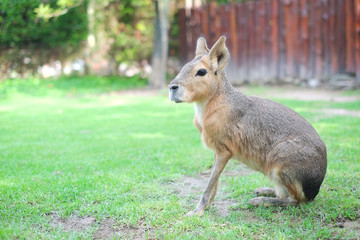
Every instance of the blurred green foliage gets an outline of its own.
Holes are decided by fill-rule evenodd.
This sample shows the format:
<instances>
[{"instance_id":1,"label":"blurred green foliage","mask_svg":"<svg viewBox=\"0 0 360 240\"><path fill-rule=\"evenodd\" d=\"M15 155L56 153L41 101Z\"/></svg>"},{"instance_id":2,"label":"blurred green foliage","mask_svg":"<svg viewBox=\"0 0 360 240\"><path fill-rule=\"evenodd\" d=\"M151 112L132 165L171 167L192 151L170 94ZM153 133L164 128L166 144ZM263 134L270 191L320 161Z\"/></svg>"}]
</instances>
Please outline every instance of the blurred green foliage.
<instances>
[{"instance_id":1,"label":"blurred green foliage","mask_svg":"<svg viewBox=\"0 0 360 240\"><path fill-rule=\"evenodd\" d=\"M13 48L20 47L24 48L33 47L37 48L74 47L78 47L87 37L89 30L89 16L87 10L89 0L51 0L47 1L37 0L0 0L0 45L4 48ZM153 4L152 0L93 0L95 4L95 31L101 31L106 35L101 37L113 39L110 52L109 50L109 57L114 59L117 63L124 62L131 62L150 58L153 41L153 21L154 17Z\"/></svg>"},{"instance_id":2,"label":"blurred green foliage","mask_svg":"<svg viewBox=\"0 0 360 240\"><path fill-rule=\"evenodd\" d=\"M138 61L144 59L149 59L151 55L153 43L153 35L154 9L153 2L150 0L122 0L120 1L112 1L111 6L111 10L109 6L108 8L111 14L107 14L105 19L108 23L115 22L110 19L117 15L117 20L115 24L106 24L106 32L110 38L114 39L111 54L114 59L117 63Z\"/></svg>"},{"instance_id":3,"label":"blurred green foliage","mask_svg":"<svg viewBox=\"0 0 360 240\"><path fill-rule=\"evenodd\" d=\"M37 17L36 11L42 3L44 1L38 0L0 0L0 43L1 47L43 47L47 48L58 47L76 47L86 38L88 30L87 15L86 9L87 5L86 1L82 2L79 6L69 9L66 14L58 16L57 18L43 19ZM61 1L49 0L49 6L56 8Z\"/></svg>"}]
</instances>

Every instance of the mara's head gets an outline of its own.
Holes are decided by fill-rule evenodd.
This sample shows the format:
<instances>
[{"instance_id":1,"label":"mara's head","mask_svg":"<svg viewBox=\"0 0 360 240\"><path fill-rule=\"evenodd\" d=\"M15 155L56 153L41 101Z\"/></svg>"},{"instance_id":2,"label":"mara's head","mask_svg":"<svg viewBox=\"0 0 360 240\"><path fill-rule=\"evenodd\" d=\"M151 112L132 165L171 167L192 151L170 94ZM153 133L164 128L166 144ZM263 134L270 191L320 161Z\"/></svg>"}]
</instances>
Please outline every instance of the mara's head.
<instances>
[{"instance_id":1,"label":"mara's head","mask_svg":"<svg viewBox=\"0 0 360 240\"><path fill-rule=\"evenodd\" d=\"M229 61L230 55L225 43L225 37L221 36L210 50L207 48L206 40L201 36L197 41L195 56L195 58L184 66L174 80L172 80L169 86L169 96L172 101L179 102L198 102L206 100L212 96L220 86L224 69Z\"/></svg>"}]
</instances>

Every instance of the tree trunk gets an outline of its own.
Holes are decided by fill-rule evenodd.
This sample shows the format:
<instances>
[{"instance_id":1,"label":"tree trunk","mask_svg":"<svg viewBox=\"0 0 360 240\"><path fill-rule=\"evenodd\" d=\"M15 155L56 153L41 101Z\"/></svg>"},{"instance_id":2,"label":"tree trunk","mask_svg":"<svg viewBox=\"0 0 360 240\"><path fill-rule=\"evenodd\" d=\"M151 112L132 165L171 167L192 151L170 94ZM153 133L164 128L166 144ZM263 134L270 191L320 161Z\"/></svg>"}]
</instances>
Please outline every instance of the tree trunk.
<instances>
[{"instance_id":1,"label":"tree trunk","mask_svg":"<svg viewBox=\"0 0 360 240\"><path fill-rule=\"evenodd\" d=\"M111 70L117 68L115 67L111 68L109 61L108 51L111 45L110 41L106 33L105 26L105 17L104 8L108 5L107 1L95 0L88 0L87 14L88 16L88 28L89 32L87 38L87 46L85 50L85 61L86 65L85 68L86 74L97 75L101 76L115 74Z\"/></svg>"},{"instance_id":2,"label":"tree trunk","mask_svg":"<svg viewBox=\"0 0 360 240\"><path fill-rule=\"evenodd\" d=\"M96 43L95 32L96 34L95 25L95 16L96 4L96 0L89 0L87 8L88 24L88 28L87 45L85 51L85 73L88 74L94 74L92 66L92 58L96 48Z\"/></svg>"},{"instance_id":3,"label":"tree trunk","mask_svg":"<svg viewBox=\"0 0 360 240\"><path fill-rule=\"evenodd\" d=\"M168 56L168 17L170 2L169 0L154 0L156 16L155 15L154 38L154 50L152 56L152 72L149 81L151 87L156 88L161 88L165 85L166 81L167 58Z\"/></svg>"}]
</instances>

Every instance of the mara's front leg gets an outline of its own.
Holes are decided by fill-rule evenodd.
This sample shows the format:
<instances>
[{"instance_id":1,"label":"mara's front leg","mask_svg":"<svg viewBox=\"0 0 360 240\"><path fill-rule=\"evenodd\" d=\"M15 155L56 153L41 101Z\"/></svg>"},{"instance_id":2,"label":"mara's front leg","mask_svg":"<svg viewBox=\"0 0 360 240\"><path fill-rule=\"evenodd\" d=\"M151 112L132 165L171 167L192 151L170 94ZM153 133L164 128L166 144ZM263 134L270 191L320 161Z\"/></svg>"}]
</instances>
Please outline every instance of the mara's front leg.
<instances>
[{"instance_id":1,"label":"mara's front leg","mask_svg":"<svg viewBox=\"0 0 360 240\"><path fill-rule=\"evenodd\" d=\"M206 188L202 195L200 200L195 210L188 213L187 215L191 216L195 214L199 215L200 216L204 214L204 211L211 203L213 201L217 191L217 188L218 180L223 170L227 163L230 158L230 154L219 154L215 153L214 157L214 161L210 178Z\"/></svg>"}]
</instances>

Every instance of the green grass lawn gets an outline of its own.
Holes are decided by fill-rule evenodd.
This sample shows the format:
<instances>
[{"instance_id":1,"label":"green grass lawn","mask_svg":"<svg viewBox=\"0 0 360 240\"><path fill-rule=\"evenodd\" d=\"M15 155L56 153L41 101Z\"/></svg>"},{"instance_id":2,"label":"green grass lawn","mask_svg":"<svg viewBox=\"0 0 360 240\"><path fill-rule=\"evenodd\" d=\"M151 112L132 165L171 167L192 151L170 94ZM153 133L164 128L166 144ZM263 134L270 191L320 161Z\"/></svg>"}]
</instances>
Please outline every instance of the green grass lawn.
<instances>
[{"instance_id":1,"label":"green grass lawn","mask_svg":"<svg viewBox=\"0 0 360 240\"><path fill-rule=\"evenodd\" d=\"M273 186L262 174L251 171L233 160L224 171L245 173L222 175L218 195L214 204L202 217L185 217L188 211L193 210L202 190L190 191L184 181L185 176L200 180L200 172L208 172L213 160L211 152L203 147L198 132L192 124L193 106L189 104L174 104L169 101L165 91L153 96L132 95L120 92L110 94L106 92L142 86L147 83L136 80L92 78L88 77L43 81L33 80L27 81L0 82L0 239L74 239L113 238L128 239L139 238L162 239L360 239L360 117L322 113L323 108L339 108L360 112L360 101L342 103L322 101L278 100L294 109L311 122L326 144L328 151L328 171L320 192L315 201L302 205L283 208L275 207L250 207L247 202L254 197L253 190L259 186ZM220 203L232 205L226 214L221 214ZM351 95L360 94L352 91Z\"/></svg>"}]
</instances>

